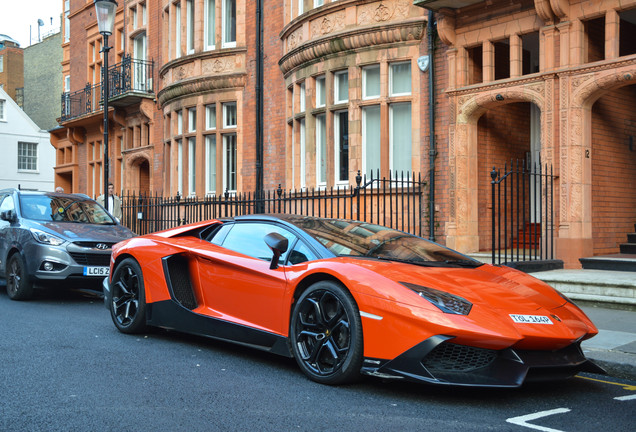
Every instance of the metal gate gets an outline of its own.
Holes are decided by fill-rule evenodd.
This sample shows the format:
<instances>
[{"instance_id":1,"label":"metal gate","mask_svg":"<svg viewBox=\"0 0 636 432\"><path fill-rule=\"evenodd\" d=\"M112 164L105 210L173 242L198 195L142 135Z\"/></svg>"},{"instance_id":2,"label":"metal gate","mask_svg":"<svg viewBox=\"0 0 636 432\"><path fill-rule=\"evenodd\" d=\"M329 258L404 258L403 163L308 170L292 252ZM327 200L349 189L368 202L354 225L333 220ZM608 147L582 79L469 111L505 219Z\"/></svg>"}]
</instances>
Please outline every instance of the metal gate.
<instances>
[{"instance_id":1,"label":"metal gate","mask_svg":"<svg viewBox=\"0 0 636 432\"><path fill-rule=\"evenodd\" d=\"M552 166L537 164L531 165L524 160L518 161L504 166L503 172L494 167L490 174L491 178L491 194L492 210L491 214L492 240L492 263L497 264L554 259L554 177Z\"/></svg>"}]
</instances>

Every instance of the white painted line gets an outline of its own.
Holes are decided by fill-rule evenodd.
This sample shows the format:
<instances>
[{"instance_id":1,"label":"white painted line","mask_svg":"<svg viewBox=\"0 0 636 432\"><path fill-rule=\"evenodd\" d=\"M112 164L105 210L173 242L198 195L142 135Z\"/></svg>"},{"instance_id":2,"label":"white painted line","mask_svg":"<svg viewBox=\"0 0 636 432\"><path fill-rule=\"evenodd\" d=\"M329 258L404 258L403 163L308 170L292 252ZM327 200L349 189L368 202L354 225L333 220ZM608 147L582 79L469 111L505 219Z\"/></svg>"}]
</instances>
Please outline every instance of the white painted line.
<instances>
[{"instance_id":1,"label":"white painted line","mask_svg":"<svg viewBox=\"0 0 636 432\"><path fill-rule=\"evenodd\" d=\"M534 425L527 422L534 420L544 417L556 414L560 414L570 412L570 409L566 408L559 408L552 410L539 412L532 414L507 419L506 422L529 428L546 432L564 432L560 430Z\"/></svg>"},{"instance_id":2,"label":"white painted line","mask_svg":"<svg viewBox=\"0 0 636 432\"><path fill-rule=\"evenodd\" d=\"M631 395L626 396L618 397L613 398L616 400L623 401L632 400L636 400L636 394Z\"/></svg>"}]
</instances>

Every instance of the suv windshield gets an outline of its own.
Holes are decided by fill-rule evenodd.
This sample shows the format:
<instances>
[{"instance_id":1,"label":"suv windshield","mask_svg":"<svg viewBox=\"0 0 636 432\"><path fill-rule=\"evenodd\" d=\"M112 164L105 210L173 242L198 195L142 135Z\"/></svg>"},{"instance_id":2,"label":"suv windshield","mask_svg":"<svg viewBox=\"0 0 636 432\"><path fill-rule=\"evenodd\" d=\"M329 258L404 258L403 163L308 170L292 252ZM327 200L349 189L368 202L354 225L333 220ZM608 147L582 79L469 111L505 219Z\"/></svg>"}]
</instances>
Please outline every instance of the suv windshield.
<instances>
[{"instance_id":1,"label":"suv windshield","mask_svg":"<svg viewBox=\"0 0 636 432\"><path fill-rule=\"evenodd\" d=\"M22 195L20 198L20 205L21 213L24 218L42 221L48 221L99 224L115 224L113 218L100 206L94 201L90 199L82 197L68 197L41 195Z\"/></svg>"},{"instance_id":2,"label":"suv windshield","mask_svg":"<svg viewBox=\"0 0 636 432\"><path fill-rule=\"evenodd\" d=\"M369 257L416 264L439 263L473 267L481 266L482 263L438 244L404 232L381 226L362 222L331 219L317 219L308 218L289 221L297 225L321 243L333 253L339 256L348 256Z\"/></svg>"}]
</instances>

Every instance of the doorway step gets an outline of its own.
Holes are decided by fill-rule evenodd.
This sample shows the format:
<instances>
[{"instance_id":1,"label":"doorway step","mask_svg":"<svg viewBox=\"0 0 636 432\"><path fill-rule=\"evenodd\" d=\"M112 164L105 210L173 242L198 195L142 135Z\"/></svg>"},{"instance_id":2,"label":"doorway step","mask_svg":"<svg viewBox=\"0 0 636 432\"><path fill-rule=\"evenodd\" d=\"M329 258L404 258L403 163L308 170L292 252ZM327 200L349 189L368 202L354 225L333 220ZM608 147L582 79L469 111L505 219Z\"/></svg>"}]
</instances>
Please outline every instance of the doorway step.
<instances>
[{"instance_id":1,"label":"doorway step","mask_svg":"<svg viewBox=\"0 0 636 432\"><path fill-rule=\"evenodd\" d=\"M627 243L620 244L620 253L579 259L582 265L583 269L610 270L615 271L627 271L636 272L636 233L627 233ZM636 231L636 223L634 227Z\"/></svg>"}]
</instances>

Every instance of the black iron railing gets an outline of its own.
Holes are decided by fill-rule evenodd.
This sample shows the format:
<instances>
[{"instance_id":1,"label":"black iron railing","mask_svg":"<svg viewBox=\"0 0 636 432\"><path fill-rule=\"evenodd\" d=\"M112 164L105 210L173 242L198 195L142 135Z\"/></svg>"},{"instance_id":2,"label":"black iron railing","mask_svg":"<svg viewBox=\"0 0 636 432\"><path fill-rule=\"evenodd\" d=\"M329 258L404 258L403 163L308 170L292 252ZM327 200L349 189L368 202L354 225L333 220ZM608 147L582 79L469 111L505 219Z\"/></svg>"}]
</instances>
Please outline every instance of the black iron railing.
<instances>
[{"instance_id":1,"label":"black iron railing","mask_svg":"<svg viewBox=\"0 0 636 432\"><path fill-rule=\"evenodd\" d=\"M490 174L492 179L491 184L492 214L491 212L492 260L493 264L498 264L539 260L554 260L554 178L552 166L537 164L530 165L523 161L517 160L515 164L505 165L502 173L494 167Z\"/></svg>"},{"instance_id":2,"label":"black iron railing","mask_svg":"<svg viewBox=\"0 0 636 432\"><path fill-rule=\"evenodd\" d=\"M260 213L283 213L334 218L353 219L387 226L421 236L423 224L423 206L422 199L425 183L419 174L396 175L391 178L382 178L378 175L364 178L359 173L356 177L356 186L349 186L345 188L309 189L295 191L283 190L280 186L275 190L266 191L260 196L252 192L240 193L225 193L221 196L191 197L162 197L155 195L126 194L122 196L122 223L138 234L144 234L175 227L183 224L213 219Z\"/></svg>"},{"instance_id":3,"label":"black iron railing","mask_svg":"<svg viewBox=\"0 0 636 432\"><path fill-rule=\"evenodd\" d=\"M154 67L154 61L132 59L128 54L121 62L109 67L108 73L109 85L109 100L131 93L137 93L150 94L154 93L153 81ZM103 92L101 83L93 85L87 83L84 89L72 92L66 92L61 95L61 122L67 121L102 109L103 99Z\"/></svg>"}]
</instances>

